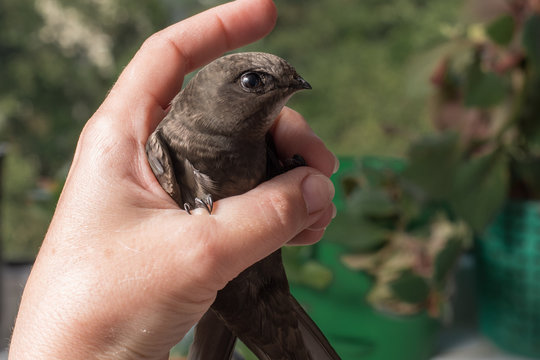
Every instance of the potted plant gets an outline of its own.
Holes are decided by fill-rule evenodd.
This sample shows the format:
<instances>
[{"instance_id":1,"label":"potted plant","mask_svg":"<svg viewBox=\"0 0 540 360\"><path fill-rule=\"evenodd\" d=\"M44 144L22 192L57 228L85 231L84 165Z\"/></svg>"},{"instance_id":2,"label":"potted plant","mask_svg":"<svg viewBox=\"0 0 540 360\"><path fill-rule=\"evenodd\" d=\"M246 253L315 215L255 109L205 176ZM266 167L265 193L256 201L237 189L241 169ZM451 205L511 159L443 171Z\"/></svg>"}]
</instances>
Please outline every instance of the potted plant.
<instances>
[{"instance_id":1,"label":"potted plant","mask_svg":"<svg viewBox=\"0 0 540 360\"><path fill-rule=\"evenodd\" d=\"M478 255L480 294L480 321L483 332L504 348L521 354L540 357L540 288L538 275L540 271L540 204L537 200L540 196L540 1L511 0L504 2L476 0L476 8L490 16L448 29L450 41L439 49L440 59L430 79L436 88L432 117L439 132L420 138L411 145L407 158L400 164L370 159L351 163L336 178L337 187L344 192L344 201L333 224L328 228L325 241L315 247L314 257L333 270L334 278L325 291L294 288L301 298L315 298L306 302L313 315L337 342L336 348L340 351L340 341L349 338L357 347L343 345L346 358L384 359L389 358L408 359L407 344L423 347L406 336L416 332L420 337L429 338L428 331L417 331L412 322L419 319L438 318L445 313L446 286L451 278L452 265L473 234L482 238L475 243ZM331 306L326 300L331 294L338 305L325 318L323 306ZM399 354L381 354L379 348L399 348ZM414 359L428 358L429 352L409 356ZM396 322L381 330L385 318ZM385 333L386 337L378 342L377 332ZM347 322L348 332L342 331ZM405 345L399 341L407 338Z\"/></svg>"},{"instance_id":2,"label":"potted plant","mask_svg":"<svg viewBox=\"0 0 540 360\"><path fill-rule=\"evenodd\" d=\"M473 22L455 29L453 38L444 48L444 54L431 79L437 88L434 121L442 133L439 138L449 137L448 131L456 131L460 134L458 144L445 150L440 159L455 165L444 171L449 187L467 190L461 195L443 196L456 215L465 220L481 237L477 244L479 275L480 324L483 332L500 346L510 351L533 357L540 357L540 288L539 284L540 264L540 204L538 200L540 196L540 2L536 0L513 0L499 2L476 0L475 4L476 12Z\"/></svg>"},{"instance_id":3,"label":"potted plant","mask_svg":"<svg viewBox=\"0 0 540 360\"><path fill-rule=\"evenodd\" d=\"M428 197L411 178L419 165L418 160L410 161L366 157L360 160L341 158L341 168L334 178L338 215L325 234L325 240L310 249L313 253L311 258L331 270L333 276L325 285L318 288L303 286L293 283L292 290L322 329L343 359L359 359L378 360L398 358L405 360L429 359L433 353L439 321L444 317L453 265L464 247L469 243L471 232L464 222L453 217L447 206Z\"/></svg>"}]
</instances>

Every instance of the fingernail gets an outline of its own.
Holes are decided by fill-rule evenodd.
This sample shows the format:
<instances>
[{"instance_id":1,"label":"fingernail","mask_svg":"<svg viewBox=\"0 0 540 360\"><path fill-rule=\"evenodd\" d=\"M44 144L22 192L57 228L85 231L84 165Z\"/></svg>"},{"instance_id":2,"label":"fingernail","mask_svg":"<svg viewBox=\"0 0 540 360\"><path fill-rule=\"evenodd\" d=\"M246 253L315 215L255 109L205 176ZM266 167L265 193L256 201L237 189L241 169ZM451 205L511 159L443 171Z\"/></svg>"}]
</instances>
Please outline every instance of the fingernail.
<instances>
[{"instance_id":1,"label":"fingernail","mask_svg":"<svg viewBox=\"0 0 540 360\"><path fill-rule=\"evenodd\" d=\"M334 219L336 217L337 213L337 209L335 205L336 204L332 204L333 208L332 219Z\"/></svg>"},{"instance_id":2,"label":"fingernail","mask_svg":"<svg viewBox=\"0 0 540 360\"><path fill-rule=\"evenodd\" d=\"M330 179L323 175L310 175L302 182L302 188L304 200L307 208L308 214L311 214L322 210L326 208L334 197L335 191L334 187Z\"/></svg>"},{"instance_id":3,"label":"fingernail","mask_svg":"<svg viewBox=\"0 0 540 360\"><path fill-rule=\"evenodd\" d=\"M339 159L334 155L335 160L334 165L333 174L337 173L338 169L339 171L340 164Z\"/></svg>"}]
</instances>

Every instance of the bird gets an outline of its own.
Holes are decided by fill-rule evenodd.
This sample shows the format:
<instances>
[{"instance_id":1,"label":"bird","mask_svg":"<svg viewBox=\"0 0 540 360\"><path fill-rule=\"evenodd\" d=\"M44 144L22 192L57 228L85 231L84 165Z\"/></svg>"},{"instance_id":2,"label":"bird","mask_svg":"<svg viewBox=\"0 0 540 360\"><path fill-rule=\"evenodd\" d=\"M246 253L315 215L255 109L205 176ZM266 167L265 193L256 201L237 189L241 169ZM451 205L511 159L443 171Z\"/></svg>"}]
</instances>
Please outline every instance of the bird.
<instances>
[{"instance_id":1,"label":"bird","mask_svg":"<svg viewBox=\"0 0 540 360\"><path fill-rule=\"evenodd\" d=\"M281 162L269 130L284 106L293 94L301 90L311 89L311 85L299 75L289 63L276 55L260 52L242 52L223 56L203 67L173 99L168 113L149 137L146 144L147 159L155 176L162 187L178 205L190 214L197 208L212 214L214 203L224 198L245 193L265 181L290 169L307 164L299 154ZM231 358L237 337L261 360L272 360L340 359L322 332L291 294L279 249L246 269L219 291L212 305L196 325L194 340L189 352L189 360L219 360Z\"/></svg>"}]
</instances>

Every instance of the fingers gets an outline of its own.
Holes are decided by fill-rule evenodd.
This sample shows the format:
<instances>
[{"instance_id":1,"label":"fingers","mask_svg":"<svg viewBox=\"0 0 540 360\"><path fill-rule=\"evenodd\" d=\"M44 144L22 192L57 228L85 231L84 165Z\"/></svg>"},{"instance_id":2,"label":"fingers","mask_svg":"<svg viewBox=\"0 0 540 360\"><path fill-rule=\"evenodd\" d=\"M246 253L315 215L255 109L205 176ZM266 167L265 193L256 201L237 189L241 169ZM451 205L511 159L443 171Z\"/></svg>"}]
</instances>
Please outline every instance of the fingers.
<instances>
[{"instance_id":1,"label":"fingers","mask_svg":"<svg viewBox=\"0 0 540 360\"><path fill-rule=\"evenodd\" d=\"M271 0L239 0L216 7L173 25L153 35L146 41L126 68L113 88L107 100L114 102L118 111L124 113L137 104L165 109L181 87L184 75L203 65L224 52L254 41L266 35L274 26L276 18L275 6ZM153 118L154 125L160 120Z\"/></svg>"},{"instance_id":2,"label":"fingers","mask_svg":"<svg viewBox=\"0 0 540 360\"><path fill-rule=\"evenodd\" d=\"M319 218L316 222L312 223L308 228L308 230L324 230L330 223L332 219L336 216L337 212L336 208L334 204L331 204Z\"/></svg>"},{"instance_id":3,"label":"fingers","mask_svg":"<svg viewBox=\"0 0 540 360\"><path fill-rule=\"evenodd\" d=\"M282 158L289 158L296 154L302 155L309 166L317 169L327 176L331 175L336 171L339 166L338 160L326 147L320 138L314 133L301 115L292 109L285 107L275 122L273 129L274 140L279 153Z\"/></svg>"},{"instance_id":4,"label":"fingers","mask_svg":"<svg viewBox=\"0 0 540 360\"><path fill-rule=\"evenodd\" d=\"M332 219L336 216L336 208L334 204L331 204L314 223L294 237L294 238L287 243L287 245L311 245L315 243L321 239L324 234L326 228L330 223Z\"/></svg>"},{"instance_id":5,"label":"fingers","mask_svg":"<svg viewBox=\"0 0 540 360\"><path fill-rule=\"evenodd\" d=\"M334 188L328 177L309 167L304 167L295 169L264 183L243 195L219 200L212 216L215 220L216 229L212 230L223 234L226 238L217 243L213 244L216 254L221 254L226 267L236 271L235 275L252 264L268 255L291 240L311 226L322 227L318 221L322 216L327 218L321 221L329 222L333 211L332 199L334 195ZM298 237L297 241L306 243L317 240L315 235L311 237L304 236L303 240ZM322 234L323 230L312 230L312 232Z\"/></svg>"},{"instance_id":6,"label":"fingers","mask_svg":"<svg viewBox=\"0 0 540 360\"><path fill-rule=\"evenodd\" d=\"M301 246L306 245L311 245L315 243L321 239L324 234L324 229L313 230L309 229L305 229L294 238L290 241L289 241L287 245Z\"/></svg>"}]
</instances>

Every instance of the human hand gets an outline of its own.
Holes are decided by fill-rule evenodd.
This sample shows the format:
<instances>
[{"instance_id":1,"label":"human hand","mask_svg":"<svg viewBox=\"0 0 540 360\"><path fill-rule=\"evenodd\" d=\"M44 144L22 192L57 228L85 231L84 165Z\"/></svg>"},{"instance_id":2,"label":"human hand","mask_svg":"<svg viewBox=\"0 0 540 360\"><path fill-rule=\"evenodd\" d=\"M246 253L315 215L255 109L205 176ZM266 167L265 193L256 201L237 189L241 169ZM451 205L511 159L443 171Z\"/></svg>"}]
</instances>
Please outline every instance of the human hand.
<instances>
[{"instance_id":1,"label":"human hand","mask_svg":"<svg viewBox=\"0 0 540 360\"><path fill-rule=\"evenodd\" d=\"M299 114L285 107L273 128L275 144L285 158L300 153L311 167L298 168L262 184L248 193L218 201L212 216L189 216L162 190L149 167L144 150L146 139L164 116L168 105L181 86L183 76L224 52L255 40L267 34L275 23L275 8L270 0L239 0L210 10L165 29L148 39L126 68L102 105L86 125L81 135L70 171L51 224L25 289L10 349L10 359L42 358L47 359L167 359L169 351L209 308L219 290L243 270L285 244L310 244L320 239L335 210L331 202L333 188L328 179L335 167L336 159L312 132Z\"/></svg>"}]
</instances>

